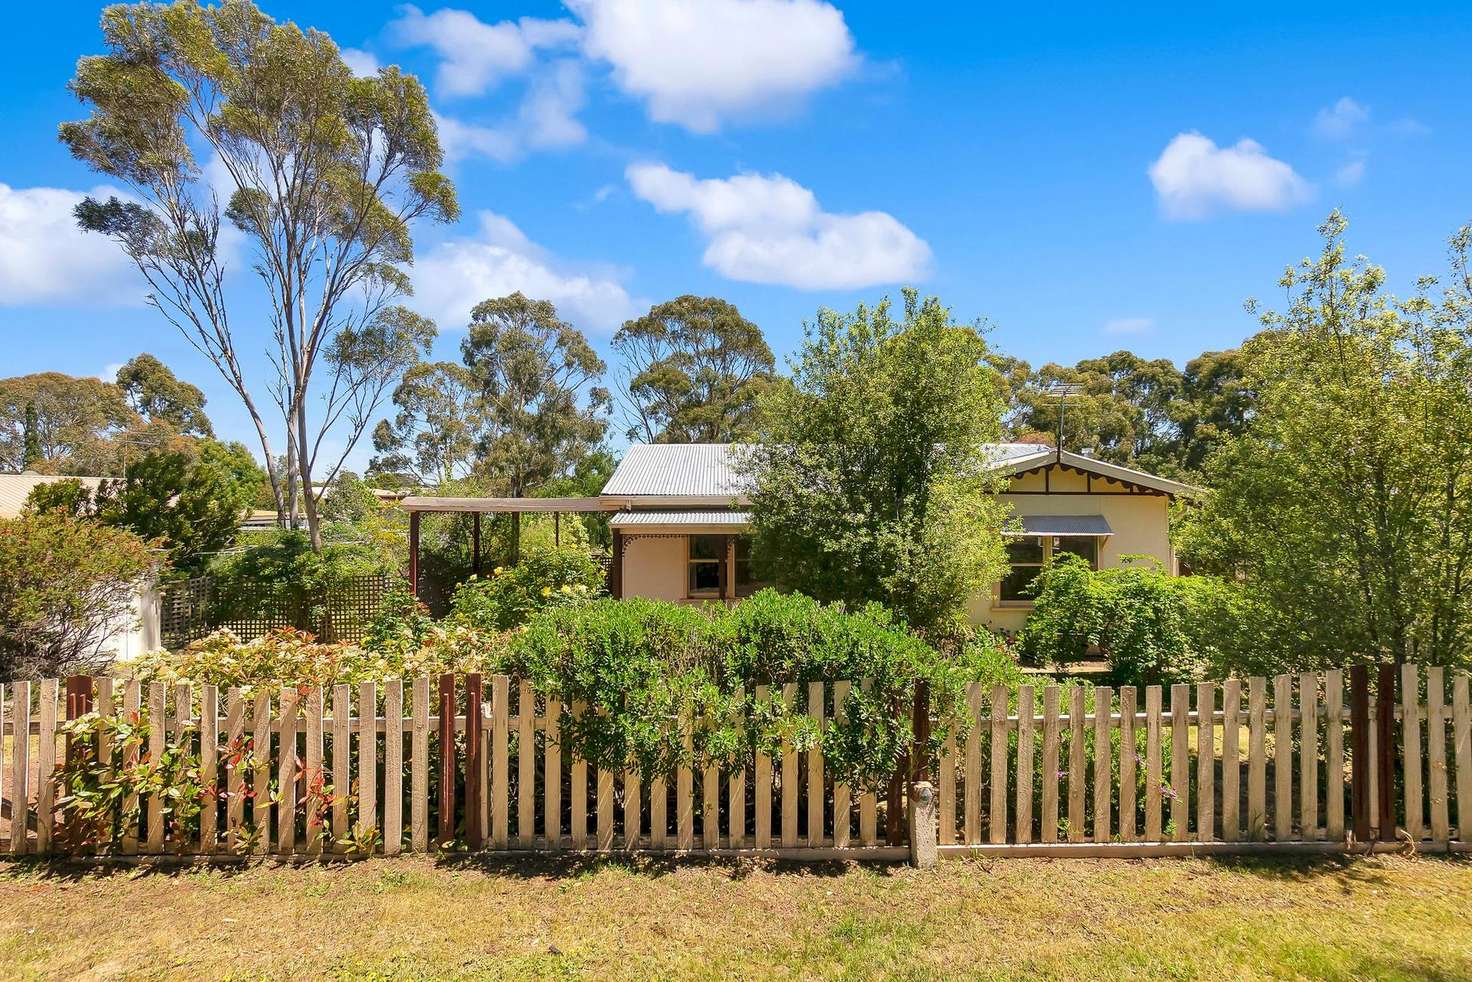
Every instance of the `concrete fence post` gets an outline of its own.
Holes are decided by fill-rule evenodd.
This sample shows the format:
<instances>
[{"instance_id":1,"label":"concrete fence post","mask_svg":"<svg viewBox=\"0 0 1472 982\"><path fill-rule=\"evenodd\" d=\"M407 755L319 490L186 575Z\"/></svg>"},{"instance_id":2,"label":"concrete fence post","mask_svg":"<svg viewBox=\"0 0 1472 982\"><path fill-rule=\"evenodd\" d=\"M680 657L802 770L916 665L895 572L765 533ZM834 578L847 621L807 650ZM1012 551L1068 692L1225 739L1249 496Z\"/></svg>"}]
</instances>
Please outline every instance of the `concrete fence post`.
<instances>
[{"instance_id":1,"label":"concrete fence post","mask_svg":"<svg viewBox=\"0 0 1472 982\"><path fill-rule=\"evenodd\" d=\"M937 839L937 819L938 815L935 790L929 781L921 781L911 785L909 799L909 842L910 864L918 868L927 869L935 866L938 860Z\"/></svg>"}]
</instances>

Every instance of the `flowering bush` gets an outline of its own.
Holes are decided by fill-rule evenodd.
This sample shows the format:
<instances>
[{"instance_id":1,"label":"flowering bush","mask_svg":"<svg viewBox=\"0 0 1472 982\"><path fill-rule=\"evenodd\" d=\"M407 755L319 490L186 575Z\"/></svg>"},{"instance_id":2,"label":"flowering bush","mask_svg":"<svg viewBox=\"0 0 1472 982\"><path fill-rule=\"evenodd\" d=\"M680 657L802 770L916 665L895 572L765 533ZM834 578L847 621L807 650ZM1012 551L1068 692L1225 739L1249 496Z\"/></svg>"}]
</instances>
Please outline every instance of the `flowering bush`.
<instances>
[{"instance_id":1,"label":"flowering bush","mask_svg":"<svg viewBox=\"0 0 1472 982\"><path fill-rule=\"evenodd\" d=\"M353 645L319 643L310 634L288 628L274 630L254 641L243 642L229 630L219 630L174 654L164 651L149 652L135 663L136 673L142 682L182 680L225 687L288 683L318 686L439 675L448 672L500 672L506 653L506 638L465 625L444 624L427 627L420 645L375 651Z\"/></svg>"},{"instance_id":2,"label":"flowering bush","mask_svg":"<svg viewBox=\"0 0 1472 982\"><path fill-rule=\"evenodd\" d=\"M472 577L457 590L452 601L453 619L484 630L507 631L524 625L534 614L547 609L584 603L603 592L605 571L583 551L576 549L533 548L524 553L518 564L509 568L497 567L489 577Z\"/></svg>"}]
</instances>

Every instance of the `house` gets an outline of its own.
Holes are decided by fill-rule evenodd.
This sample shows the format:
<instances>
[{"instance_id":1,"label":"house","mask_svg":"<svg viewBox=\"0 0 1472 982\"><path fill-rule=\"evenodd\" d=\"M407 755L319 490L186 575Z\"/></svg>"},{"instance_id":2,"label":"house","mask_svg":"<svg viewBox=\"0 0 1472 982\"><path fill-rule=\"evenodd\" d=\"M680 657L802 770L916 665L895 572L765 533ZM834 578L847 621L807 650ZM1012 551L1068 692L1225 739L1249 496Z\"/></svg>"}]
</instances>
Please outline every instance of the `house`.
<instances>
[{"instance_id":1,"label":"house","mask_svg":"<svg viewBox=\"0 0 1472 982\"><path fill-rule=\"evenodd\" d=\"M637 445L630 448L598 498L603 509L610 511L614 545L610 585L615 596L640 596L679 602L736 601L760 588L749 559L749 514L741 510L744 498L733 445ZM1097 568L1117 566L1126 555L1148 555L1173 573L1178 569L1169 536L1169 502L1194 491L1189 486L1083 455L1034 444L997 444L990 447L992 465L1011 479L1003 497L1012 507L1022 526L1007 538L1012 571L988 592L974 598L969 610L971 622L1010 632L1021 627L1032 605L1025 590L1047 559L1065 551L1083 556Z\"/></svg>"}]
</instances>

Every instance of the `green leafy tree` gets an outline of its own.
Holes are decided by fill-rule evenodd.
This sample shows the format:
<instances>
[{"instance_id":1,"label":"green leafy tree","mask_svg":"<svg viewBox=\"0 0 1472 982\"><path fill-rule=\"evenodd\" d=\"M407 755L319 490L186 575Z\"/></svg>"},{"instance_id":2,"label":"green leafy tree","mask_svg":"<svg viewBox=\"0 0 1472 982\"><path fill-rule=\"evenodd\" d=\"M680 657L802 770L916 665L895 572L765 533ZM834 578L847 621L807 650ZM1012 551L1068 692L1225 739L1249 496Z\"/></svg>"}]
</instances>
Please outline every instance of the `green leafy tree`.
<instances>
[{"instance_id":1,"label":"green leafy tree","mask_svg":"<svg viewBox=\"0 0 1472 982\"><path fill-rule=\"evenodd\" d=\"M1188 362L1182 376L1181 398L1169 410L1179 435L1170 455L1171 466L1161 466L1160 470L1167 476L1189 476L1199 474L1209 456L1222 443L1243 433L1255 403L1255 394L1248 384L1246 376L1246 354L1240 349L1206 352Z\"/></svg>"},{"instance_id":2,"label":"green leafy tree","mask_svg":"<svg viewBox=\"0 0 1472 982\"><path fill-rule=\"evenodd\" d=\"M1286 270L1281 282L1291 300L1285 312L1262 311L1265 332L1249 342L1245 382L1257 398L1242 435L1226 439L1205 463L1212 492L1199 512L1185 514L1180 547L1193 567L1238 577L1291 627L1281 640L1290 657L1302 664L1338 664L1358 658L1466 665L1472 639L1472 486L1472 278L1472 225L1452 238L1450 278L1424 278L1411 301L1398 302L1386 292L1383 269L1344 255L1345 219L1335 211L1322 227L1322 253Z\"/></svg>"},{"instance_id":3,"label":"green leafy tree","mask_svg":"<svg viewBox=\"0 0 1472 982\"><path fill-rule=\"evenodd\" d=\"M735 306L719 298L685 295L651 308L645 316L626 322L613 338L613 347L623 363L619 400L629 439L665 443L725 443L746 441L754 431L756 407L761 394L774 380L775 359L758 326L744 318Z\"/></svg>"},{"instance_id":4,"label":"green leafy tree","mask_svg":"<svg viewBox=\"0 0 1472 982\"><path fill-rule=\"evenodd\" d=\"M480 443L479 473L509 496L526 496L555 478L569 475L581 459L600 445L607 430L608 391L598 384L606 367L579 330L559 318L553 303L530 299L519 293L477 303L462 349L465 364L477 379L484 416L484 430Z\"/></svg>"},{"instance_id":5,"label":"green leafy tree","mask_svg":"<svg viewBox=\"0 0 1472 982\"><path fill-rule=\"evenodd\" d=\"M0 519L0 677L52 677L104 668L111 657L104 647L115 631L126 628L139 585L158 570L159 560L149 544L131 532L68 515L29 513L14 519Z\"/></svg>"},{"instance_id":6,"label":"green leafy tree","mask_svg":"<svg viewBox=\"0 0 1472 982\"><path fill-rule=\"evenodd\" d=\"M234 543L243 517L252 505L266 477L243 444L202 440L190 451L152 451L130 461L126 476L121 480L103 482L92 495L77 481L50 482L33 490L27 505L34 511L93 518L109 526L126 529L167 549L175 569L192 574L207 566L212 555Z\"/></svg>"},{"instance_id":7,"label":"green leafy tree","mask_svg":"<svg viewBox=\"0 0 1472 982\"><path fill-rule=\"evenodd\" d=\"M132 409L147 422L166 424L179 434L213 437L213 428L204 410L206 399L199 388L177 378L171 370L151 354L143 353L130 360L117 372L116 381Z\"/></svg>"},{"instance_id":8,"label":"green leafy tree","mask_svg":"<svg viewBox=\"0 0 1472 982\"><path fill-rule=\"evenodd\" d=\"M919 302L914 291L906 290L903 320L894 320L888 300L847 315L821 310L793 364L793 385L774 388L765 402L759 438L740 463L749 483L755 558L777 585L827 601L880 601L913 627L937 635L961 623L968 600L997 580L1006 567L1001 535L1008 509L995 496L1001 481L988 471L986 444L999 439L1004 406L995 371L986 364L987 346L976 328L957 324L935 297Z\"/></svg>"},{"instance_id":9,"label":"green leafy tree","mask_svg":"<svg viewBox=\"0 0 1472 982\"><path fill-rule=\"evenodd\" d=\"M128 406L119 386L88 377L74 377L58 372L46 372L0 380L0 470L15 472L32 468L51 473L94 475L116 473L121 461L115 440L140 424L137 416Z\"/></svg>"},{"instance_id":10,"label":"green leafy tree","mask_svg":"<svg viewBox=\"0 0 1472 982\"><path fill-rule=\"evenodd\" d=\"M391 397L397 413L392 421L382 419L373 430L373 444L377 454L369 466L372 473L407 475L420 485L437 485L465 477L472 466L486 423L479 378L468 368L451 362L420 363L407 371Z\"/></svg>"},{"instance_id":11,"label":"green leafy tree","mask_svg":"<svg viewBox=\"0 0 1472 982\"><path fill-rule=\"evenodd\" d=\"M328 429L346 420L345 456L369 422L372 406L425 328L394 304L410 290L406 268L413 256L411 228L418 219L453 220L457 213L454 188L439 169L443 155L424 88L392 66L364 79L355 76L328 35L273 21L247 0L206 7L193 0L170 4L134 3L105 8L101 26L108 54L81 58L70 88L91 111L88 119L62 124L60 135L75 157L126 186L128 198L87 199L75 209L80 226L116 240L152 288L148 300L213 364L244 403L267 461L275 459L271 433L239 353L266 344L276 374L270 388L283 416L293 479L302 489L311 546L322 547L314 488L336 468L316 458ZM237 336L221 225L227 221L246 237L261 290L251 301L251 321L264 335ZM273 470L273 491L279 515L286 515L291 495ZM196 153L207 152L223 196L212 191Z\"/></svg>"}]
</instances>

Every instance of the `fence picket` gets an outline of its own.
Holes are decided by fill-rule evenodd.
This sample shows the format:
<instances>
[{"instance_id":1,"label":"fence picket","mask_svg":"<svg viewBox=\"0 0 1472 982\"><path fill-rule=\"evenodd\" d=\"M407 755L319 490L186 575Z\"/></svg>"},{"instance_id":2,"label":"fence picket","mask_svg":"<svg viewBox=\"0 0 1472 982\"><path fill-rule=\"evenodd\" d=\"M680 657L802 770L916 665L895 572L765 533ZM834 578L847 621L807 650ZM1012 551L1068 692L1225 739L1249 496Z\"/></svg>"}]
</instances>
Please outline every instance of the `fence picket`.
<instances>
[{"instance_id":1,"label":"fence picket","mask_svg":"<svg viewBox=\"0 0 1472 982\"><path fill-rule=\"evenodd\" d=\"M771 844L772 791L772 761L769 755L759 750L755 755L754 774L754 844L756 849L768 849ZM755 692L758 705L765 705L769 698L769 690L767 685L757 685Z\"/></svg>"},{"instance_id":2,"label":"fence picket","mask_svg":"<svg viewBox=\"0 0 1472 982\"><path fill-rule=\"evenodd\" d=\"M396 856L402 851L403 831L403 767L404 745L404 703L402 679L393 679L385 682L384 792L383 851L386 856Z\"/></svg>"},{"instance_id":3,"label":"fence picket","mask_svg":"<svg viewBox=\"0 0 1472 982\"><path fill-rule=\"evenodd\" d=\"M876 796L872 789L866 786L861 792L860 803L860 845L871 846L875 844L877 836L877 805ZM861 689L865 694L869 693L872 687L872 679L862 679L861 684Z\"/></svg>"},{"instance_id":4,"label":"fence picket","mask_svg":"<svg viewBox=\"0 0 1472 982\"><path fill-rule=\"evenodd\" d=\"M413 679L412 692L410 807L410 847L414 852L427 852L429 839L428 807L429 801L428 786L429 764L428 756L430 681L426 675Z\"/></svg>"},{"instance_id":5,"label":"fence picket","mask_svg":"<svg viewBox=\"0 0 1472 982\"><path fill-rule=\"evenodd\" d=\"M1324 686L1325 714L1325 809L1326 833L1329 841L1343 841L1345 831L1344 786L1345 771L1343 674L1341 670L1331 670L1325 673Z\"/></svg>"},{"instance_id":6,"label":"fence picket","mask_svg":"<svg viewBox=\"0 0 1472 982\"><path fill-rule=\"evenodd\" d=\"M781 843L784 848L794 848L798 842L798 804L799 800L798 777L798 756L790 740L784 739L782 745L781 776ZM790 714L796 709L796 683L784 683L782 693L783 702Z\"/></svg>"},{"instance_id":7,"label":"fence picket","mask_svg":"<svg viewBox=\"0 0 1472 982\"><path fill-rule=\"evenodd\" d=\"M1112 691L1109 686L1101 686L1094 689L1093 841L1101 843L1111 841L1111 793L1113 786L1112 761L1113 755L1111 739Z\"/></svg>"},{"instance_id":8,"label":"fence picket","mask_svg":"<svg viewBox=\"0 0 1472 982\"><path fill-rule=\"evenodd\" d=\"M1197 685L1197 809L1196 836L1199 841L1212 841L1215 837L1215 775L1216 767L1215 736L1216 726L1214 713L1216 703L1215 684L1204 682Z\"/></svg>"},{"instance_id":9,"label":"fence picket","mask_svg":"<svg viewBox=\"0 0 1472 982\"><path fill-rule=\"evenodd\" d=\"M1273 798L1274 836L1277 841L1288 841L1292 835L1293 818L1292 785L1293 778L1292 759L1293 730L1292 723L1292 677L1283 673L1275 678L1273 711L1274 715L1273 730L1275 743L1274 750L1274 793Z\"/></svg>"},{"instance_id":10,"label":"fence picket","mask_svg":"<svg viewBox=\"0 0 1472 982\"><path fill-rule=\"evenodd\" d=\"M663 775L651 778L649 791L650 797L650 836L651 848L660 851L667 849L668 827L668 783ZM770 778L770 768L768 774Z\"/></svg>"},{"instance_id":11,"label":"fence picket","mask_svg":"<svg viewBox=\"0 0 1472 982\"><path fill-rule=\"evenodd\" d=\"M306 738L304 772L307 850L309 854L320 854L322 850L322 811L320 797L324 781L323 764L323 709L321 688L314 686L309 691L306 698L305 727Z\"/></svg>"},{"instance_id":12,"label":"fence picket","mask_svg":"<svg viewBox=\"0 0 1472 982\"><path fill-rule=\"evenodd\" d=\"M956 840L956 755L959 749L953 727L942 746L938 760L937 773L937 798L939 813L938 836L938 845L954 845Z\"/></svg>"},{"instance_id":13,"label":"fence picket","mask_svg":"<svg viewBox=\"0 0 1472 982\"><path fill-rule=\"evenodd\" d=\"M508 675L497 674L492 676L492 722L490 736L490 788L480 786L474 802L467 794L466 809L468 815L473 808L479 808L479 798L490 792L490 840L493 848L503 850L509 847L509 704L510 692ZM482 706L478 702L473 706L467 703L467 733L470 733L469 715L482 713ZM530 838L530 821L524 826L522 817L518 815L518 839L523 827ZM518 756L531 756L529 750L518 749ZM600 836L603 822L600 814Z\"/></svg>"},{"instance_id":14,"label":"fence picket","mask_svg":"<svg viewBox=\"0 0 1472 982\"><path fill-rule=\"evenodd\" d=\"M1029 685L1021 685L1018 690L1018 730L1016 775L1017 779L1016 802L1013 827L1016 843L1028 843L1032 839L1032 827L1034 730L1034 711L1035 689Z\"/></svg>"},{"instance_id":15,"label":"fence picket","mask_svg":"<svg viewBox=\"0 0 1472 982\"><path fill-rule=\"evenodd\" d=\"M203 685L201 691L200 732L200 770L202 791L199 852L212 855L217 849L217 827L220 796L217 784L218 778L219 745L218 736L218 690L216 685Z\"/></svg>"},{"instance_id":16,"label":"fence picket","mask_svg":"<svg viewBox=\"0 0 1472 982\"><path fill-rule=\"evenodd\" d=\"M115 711L114 698L114 680L110 677L105 676L96 679L96 710L101 718L113 717ZM113 737L107 730L98 733L97 754L102 766L103 781L111 781L116 776L111 763L113 748ZM3 732L4 696L4 686L0 686L0 732ZM106 815L110 825L116 814L111 808ZM3 782L3 759L0 759L0 782Z\"/></svg>"},{"instance_id":17,"label":"fence picket","mask_svg":"<svg viewBox=\"0 0 1472 982\"><path fill-rule=\"evenodd\" d=\"M1249 679L1248 794L1247 830L1249 839L1259 841L1266 838L1266 779L1265 724L1266 678L1254 677Z\"/></svg>"},{"instance_id":18,"label":"fence picket","mask_svg":"<svg viewBox=\"0 0 1472 982\"><path fill-rule=\"evenodd\" d=\"M571 816L571 836L573 848L579 850L587 849L589 845L587 819L587 762L579 755L573 754L570 772ZM570 709L574 718L579 720L586 710L586 702L575 701ZM657 848L663 845L663 834L661 825ZM663 814L663 804L659 808Z\"/></svg>"},{"instance_id":19,"label":"fence picket","mask_svg":"<svg viewBox=\"0 0 1472 982\"><path fill-rule=\"evenodd\" d=\"M300 700L299 689L284 685L280 691L279 749L277 783L278 791L277 814L277 852L289 855L295 851L297 761L296 746Z\"/></svg>"},{"instance_id":20,"label":"fence picket","mask_svg":"<svg viewBox=\"0 0 1472 982\"><path fill-rule=\"evenodd\" d=\"M612 770L600 767L596 772L597 848L600 852L612 851L615 839L615 826L614 817L615 795L614 774ZM684 848L693 848L693 842Z\"/></svg>"},{"instance_id":21,"label":"fence picket","mask_svg":"<svg viewBox=\"0 0 1472 982\"><path fill-rule=\"evenodd\" d=\"M332 781L334 789L331 822L331 834L335 842L334 851L341 851L346 848L342 843L350 833L350 817L349 808L352 791L351 767L352 763L351 740L351 687L345 684L333 685L331 713Z\"/></svg>"},{"instance_id":22,"label":"fence picket","mask_svg":"<svg viewBox=\"0 0 1472 982\"><path fill-rule=\"evenodd\" d=\"M694 845L693 798L693 770L688 762L693 745L692 720L683 717L680 721L682 741L684 748L684 761L677 767L676 784L676 849L682 851L690 851ZM796 798L795 793L796 757L789 744L784 743L783 778L783 845L794 845L796 838ZM783 694L789 710L794 703L789 690ZM787 816L790 801L792 815L790 839ZM793 775L791 782L787 781L789 759Z\"/></svg>"},{"instance_id":23,"label":"fence picket","mask_svg":"<svg viewBox=\"0 0 1472 982\"><path fill-rule=\"evenodd\" d=\"M1135 686L1122 686L1119 692L1120 714L1119 813L1119 834L1122 841L1128 842L1135 841L1137 837L1136 792L1137 782L1137 741L1135 736L1137 703L1137 690Z\"/></svg>"},{"instance_id":24,"label":"fence picket","mask_svg":"<svg viewBox=\"0 0 1472 982\"><path fill-rule=\"evenodd\" d=\"M23 855L28 851L29 797L30 774L29 759L30 731L30 704L31 682L17 681L11 685L12 701L12 726L13 730L11 778L9 787L12 804L11 827L11 851L13 855ZM136 835L133 840L136 852ZM132 801L136 807L136 797ZM134 687L136 697L136 681Z\"/></svg>"},{"instance_id":25,"label":"fence picket","mask_svg":"<svg viewBox=\"0 0 1472 982\"><path fill-rule=\"evenodd\" d=\"M36 798L37 835L36 852L44 855L50 852L55 820L54 814L57 725L58 683L57 679L45 679L40 682L39 689Z\"/></svg>"},{"instance_id":26,"label":"fence picket","mask_svg":"<svg viewBox=\"0 0 1472 982\"><path fill-rule=\"evenodd\" d=\"M1427 666L1427 744L1431 839L1439 845L1449 841L1449 817L1448 812L1444 704L1445 693L1443 668L1437 666Z\"/></svg>"},{"instance_id":27,"label":"fence picket","mask_svg":"<svg viewBox=\"0 0 1472 982\"><path fill-rule=\"evenodd\" d=\"M979 721L982 698L980 683L970 682L967 691L967 732L965 750L964 798L964 819L963 826L966 844L979 844L981 840L981 828L982 812L980 801L982 734Z\"/></svg>"},{"instance_id":28,"label":"fence picket","mask_svg":"<svg viewBox=\"0 0 1472 982\"><path fill-rule=\"evenodd\" d=\"M811 847L821 846L824 840L825 822L825 788L824 769L821 741L817 741L807 754L807 787L806 842ZM824 710L825 684L821 681L811 681L808 686L808 715L815 725L817 733L821 734L824 722Z\"/></svg>"},{"instance_id":29,"label":"fence picket","mask_svg":"<svg viewBox=\"0 0 1472 982\"><path fill-rule=\"evenodd\" d=\"M1145 840L1152 842L1160 841L1162 837L1161 726L1162 690L1158 684L1146 688L1147 737L1145 804Z\"/></svg>"},{"instance_id":30,"label":"fence picket","mask_svg":"<svg viewBox=\"0 0 1472 982\"><path fill-rule=\"evenodd\" d=\"M1239 841L1241 828L1240 816L1241 748L1240 744L1241 688L1240 680L1232 677L1223 683L1223 709L1221 783L1222 806L1221 810L1222 838L1228 842Z\"/></svg>"},{"instance_id":31,"label":"fence picket","mask_svg":"<svg viewBox=\"0 0 1472 982\"><path fill-rule=\"evenodd\" d=\"M1299 768L1300 836L1303 840L1316 840L1318 836L1318 770L1319 750L1318 727L1318 681L1315 672L1300 673L1299 684L1300 739Z\"/></svg>"},{"instance_id":32,"label":"fence picket","mask_svg":"<svg viewBox=\"0 0 1472 982\"><path fill-rule=\"evenodd\" d=\"M641 793L641 783L639 771L633 768L626 768L623 773L624 810L623 815L625 849L632 851L640 847L642 830Z\"/></svg>"},{"instance_id":33,"label":"fence picket","mask_svg":"<svg viewBox=\"0 0 1472 982\"><path fill-rule=\"evenodd\" d=\"M1173 841L1184 841L1190 838L1189 733L1190 686L1186 684L1174 684L1171 690L1171 788L1170 817Z\"/></svg>"},{"instance_id":34,"label":"fence picket","mask_svg":"<svg viewBox=\"0 0 1472 982\"><path fill-rule=\"evenodd\" d=\"M1068 841L1080 842L1085 840L1085 705L1085 693L1082 686L1074 685L1070 691L1068 793Z\"/></svg>"},{"instance_id":35,"label":"fence picket","mask_svg":"<svg viewBox=\"0 0 1472 982\"><path fill-rule=\"evenodd\" d=\"M518 747L517 751L518 769L518 805L516 833L519 847L526 849L532 848L535 840L536 796L535 774L536 768L535 737L535 694L530 681L522 679L518 687Z\"/></svg>"},{"instance_id":36,"label":"fence picket","mask_svg":"<svg viewBox=\"0 0 1472 982\"><path fill-rule=\"evenodd\" d=\"M377 688L374 682L364 682L359 684L357 742L359 771L358 820L358 836L367 836L378 828L377 791Z\"/></svg>"},{"instance_id":37,"label":"fence picket","mask_svg":"<svg viewBox=\"0 0 1472 982\"><path fill-rule=\"evenodd\" d=\"M701 824L703 848L710 850L718 848L720 841L719 815L720 811L720 795L719 766L715 764L707 764L702 773L701 798ZM817 834L820 842L822 835L822 809L820 801L818 812ZM809 827L811 836L812 814L810 810L809 815Z\"/></svg>"},{"instance_id":38,"label":"fence picket","mask_svg":"<svg viewBox=\"0 0 1472 982\"><path fill-rule=\"evenodd\" d=\"M1008 745L1008 691L1005 686L995 685L991 693L990 716L990 751L991 755L989 819L988 824L991 843L1005 843L1007 839Z\"/></svg>"},{"instance_id":39,"label":"fence picket","mask_svg":"<svg viewBox=\"0 0 1472 982\"><path fill-rule=\"evenodd\" d=\"M163 683L155 682L149 684L149 713L148 760L151 767L159 768L166 746L166 721L167 713L166 688ZM147 807L146 851L154 855L162 852L165 836L163 803L158 795L150 795Z\"/></svg>"},{"instance_id":40,"label":"fence picket","mask_svg":"<svg viewBox=\"0 0 1472 982\"><path fill-rule=\"evenodd\" d=\"M1059 717L1060 688L1054 684L1044 687L1044 713L1041 772L1042 794L1041 838L1044 843L1056 843L1058 836L1059 814L1058 786L1059 782Z\"/></svg>"},{"instance_id":41,"label":"fence picket","mask_svg":"<svg viewBox=\"0 0 1472 982\"><path fill-rule=\"evenodd\" d=\"M271 695L263 686L256 694L252 711L252 776L251 823L256 837L255 852L265 854L270 851L272 839L272 805L269 791L271 751ZM133 703L137 706L137 692L132 691ZM130 683L130 691L136 684Z\"/></svg>"},{"instance_id":42,"label":"fence picket","mask_svg":"<svg viewBox=\"0 0 1472 982\"><path fill-rule=\"evenodd\" d=\"M1419 666L1404 663L1401 668L1402 726L1403 730L1401 763L1404 777L1405 830L1413 841L1422 840L1424 833L1424 824L1421 740Z\"/></svg>"},{"instance_id":43,"label":"fence picket","mask_svg":"<svg viewBox=\"0 0 1472 982\"><path fill-rule=\"evenodd\" d=\"M10 778L4 758L4 731L6 720L6 703L7 687L4 683L0 683L0 800L4 800L6 795L10 790L8 782ZM10 823L10 834L12 841L15 837L13 816ZM19 808L13 808L12 814L19 811Z\"/></svg>"},{"instance_id":44,"label":"fence picket","mask_svg":"<svg viewBox=\"0 0 1472 982\"><path fill-rule=\"evenodd\" d=\"M559 734L562 705L559 699L547 698L546 703L544 739L544 817L544 835L548 848L555 850L561 848L561 763L562 751Z\"/></svg>"},{"instance_id":45,"label":"fence picket","mask_svg":"<svg viewBox=\"0 0 1472 982\"><path fill-rule=\"evenodd\" d=\"M836 849L847 849L850 843L851 797L849 785L835 776L833 787L833 844ZM850 681L835 681L834 686L834 720L841 726L847 719L847 705L851 689ZM738 810L734 794L736 777L732 778L733 797L730 810L733 831L732 846L739 845L736 829L739 815L743 816L740 820L744 826L744 813ZM739 800L744 811L744 791ZM736 773L744 775L744 771L738 768ZM738 690L737 696L739 700L742 693ZM954 825L954 813L952 813L952 825Z\"/></svg>"},{"instance_id":46,"label":"fence picket","mask_svg":"<svg viewBox=\"0 0 1472 982\"><path fill-rule=\"evenodd\" d=\"M1453 730L1457 812L1457 839L1464 841L1472 840L1472 709L1469 705L1469 676L1464 672L1458 672L1453 681Z\"/></svg>"}]
</instances>

